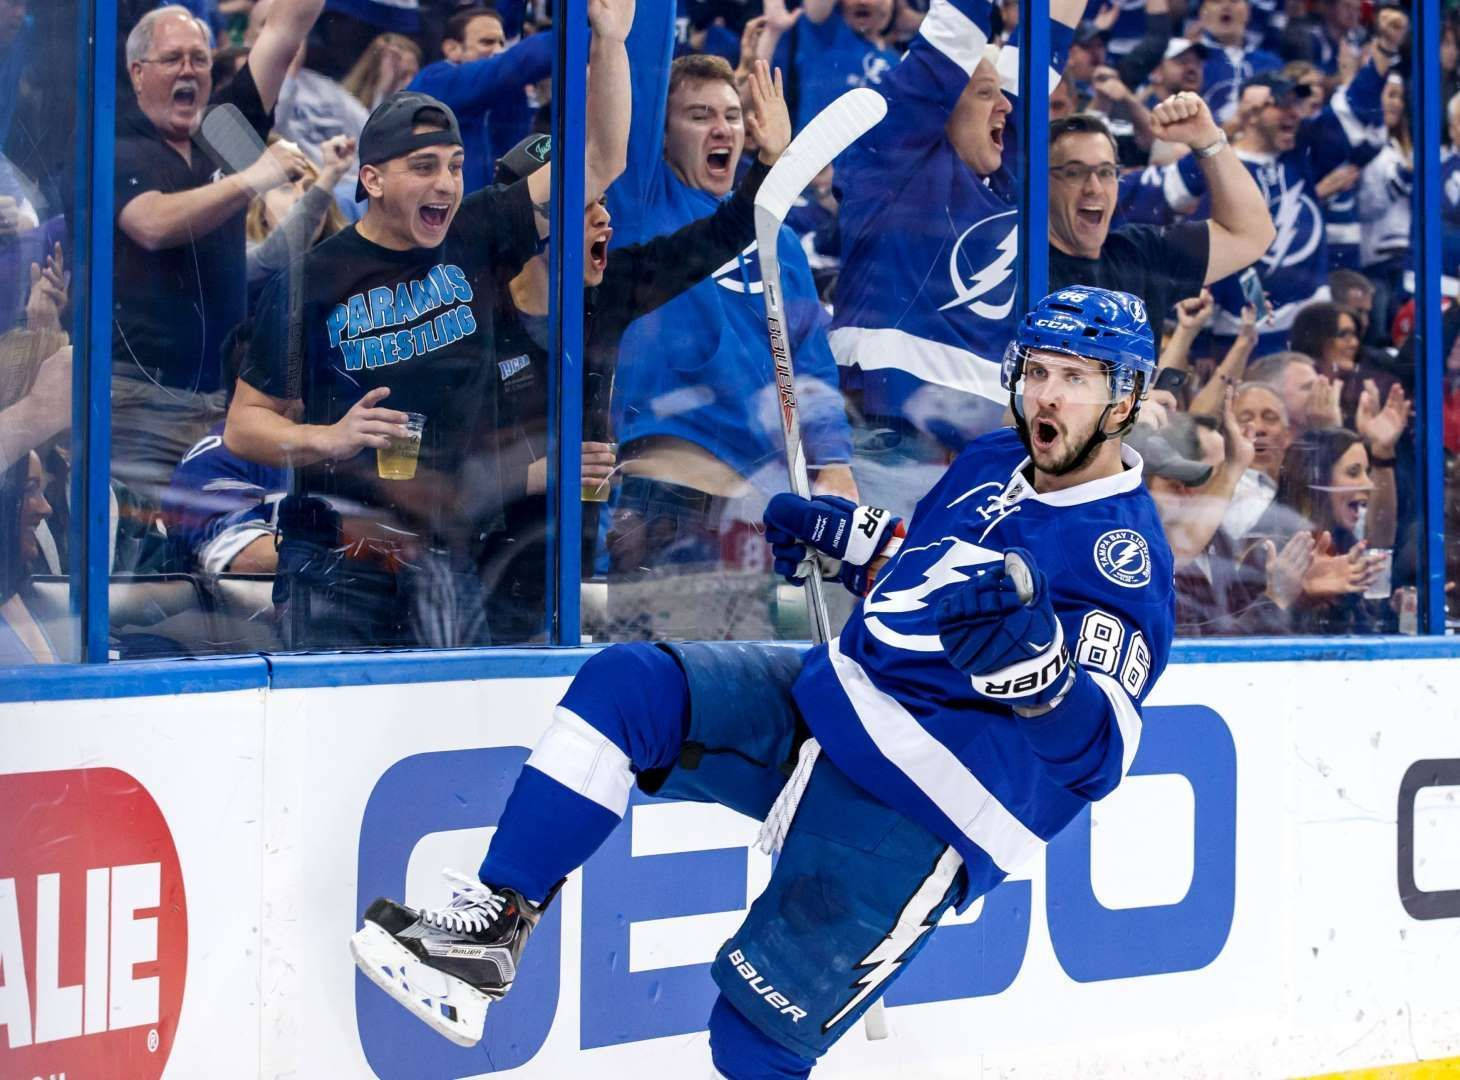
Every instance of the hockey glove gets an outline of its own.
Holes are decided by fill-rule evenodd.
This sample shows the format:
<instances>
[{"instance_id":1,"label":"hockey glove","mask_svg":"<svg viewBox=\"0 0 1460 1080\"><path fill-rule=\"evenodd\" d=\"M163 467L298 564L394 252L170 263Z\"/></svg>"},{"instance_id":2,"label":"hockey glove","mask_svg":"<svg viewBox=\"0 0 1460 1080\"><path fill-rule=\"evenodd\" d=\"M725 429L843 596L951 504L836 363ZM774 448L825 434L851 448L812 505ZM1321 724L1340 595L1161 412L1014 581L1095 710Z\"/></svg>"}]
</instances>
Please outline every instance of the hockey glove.
<instances>
[{"instance_id":1,"label":"hockey glove","mask_svg":"<svg viewBox=\"0 0 1460 1080\"><path fill-rule=\"evenodd\" d=\"M838 579L855 595L865 595L868 583L868 566L880 556L894 554L903 534L902 519L883 509L856 505L842 497L822 495L809 500L785 491L772 497L763 516L767 541L771 544L775 570L794 585L803 582L817 561L808 550L808 546L821 555L820 566L823 579Z\"/></svg>"},{"instance_id":2,"label":"hockey glove","mask_svg":"<svg viewBox=\"0 0 1460 1080\"><path fill-rule=\"evenodd\" d=\"M942 599L935 610L940 636L950 663L971 677L974 690L981 696L1025 710L1042 710L1067 694L1075 673L1064 644L1063 630L1054 613L1045 576L1035 567L1032 555L1023 548L1008 548L1004 561L988 564L966 583Z\"/></svg>"}]
</instances>

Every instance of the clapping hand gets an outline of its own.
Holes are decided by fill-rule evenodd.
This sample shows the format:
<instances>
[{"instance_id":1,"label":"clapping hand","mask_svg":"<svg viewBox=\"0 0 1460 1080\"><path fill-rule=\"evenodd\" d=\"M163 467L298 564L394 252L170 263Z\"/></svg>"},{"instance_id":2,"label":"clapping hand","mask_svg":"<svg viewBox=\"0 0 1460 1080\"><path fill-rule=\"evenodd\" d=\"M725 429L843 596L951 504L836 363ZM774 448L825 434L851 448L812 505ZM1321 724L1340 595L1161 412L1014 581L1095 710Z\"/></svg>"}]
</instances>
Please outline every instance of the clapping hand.
<instances>
[{"instance_id":1,"label":"clapping hand","mask_svg":"<svg viewBox=\"0 0 1460 1080\"><path fill-rule=\"evenodd\" d=\"M781 71L777 69L773 77L765 60L756 60L747 83L751 109L744 113L744 126L759 148L759 158L765 164L774 165L791 141L792 133L791 121L785 99Z\"/></svg>"},{"instance_id":2,"label":"clapping hand","mask_svg":"<svg viewBox=\"0 0 1460 1080\"><path fill-rule=\"evenodd\" d=\"M1381 457L1392 457L1397 443L1408 424L1412 411L1412 407L1402 386L1397 382L1391 385L1383 407L1379 408L1379 396L1376 383L1372 380L1365 380L1356 411L1355 426L1372 453Z\"/></svg>"},{"instance_id":3,"label":"clapping hand","mask_svg":"<svg viewBox=\"0 0 1460 1080\"><path fill-rule=\"evenodd\" d=\"M46 256L44 267L32 262L30 266L30 278L31 286L26 308L28 327L33 330L61 330L59 315L67 304L71 273L65 270L61 243L57 242L51 255Z\"/></svg>"}]
</instances>

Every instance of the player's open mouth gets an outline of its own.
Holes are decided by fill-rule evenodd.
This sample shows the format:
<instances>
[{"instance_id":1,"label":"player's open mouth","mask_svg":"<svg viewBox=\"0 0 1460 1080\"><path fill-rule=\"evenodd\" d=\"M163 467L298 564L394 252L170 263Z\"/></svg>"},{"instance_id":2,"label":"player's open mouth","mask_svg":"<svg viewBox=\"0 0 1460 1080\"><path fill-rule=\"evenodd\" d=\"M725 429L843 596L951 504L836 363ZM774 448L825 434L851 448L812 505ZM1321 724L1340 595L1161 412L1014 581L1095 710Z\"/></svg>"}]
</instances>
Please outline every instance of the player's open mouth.
<instances>
[{"instance_id":1,"label":"player's open mouth","mask_svg":"<svg viewBox=\"0 0 1460 1080\"><path fill-rule=\"evenodd\" d=\"M1032 442L1037 449L1046 450L1052 447L1059 437L1058 427L1052 422L1048 420L1037 420L1033 426L1032 437Z\"/></svg>"},{"instance_id":2,"label":"player's open mouth","mask_svg":"<svg viewBox=\"0 0 1460 1080\"><path fill-rule=\"evenodd\" d=\"M718 178L728 175L730 167L731 153L730 148L718 148L710 151L707 155L707 168L711 175Z\"/></svg>"},{"instance_id":3,"label":"player's open mouth","mask_svg":"<svg viewBox=\"0 0 1460 1080\"><path fill-rule=\"evenodd\" d=\"M608 243L612 234L611 230L592 243L589 250L589 257L591 266L600 272L606 268Z\"/></svg>"},{"instance_id":4,"label":"player's open mouth","mask_svg":"<svg viewBox=\"0 0 1460 1080\"><path fill-rule=\"evenodd\" d=\"M431 229L439 229L445 226L450 209L449 204L428 204L421 207L419 213L424 223Z\"/></svg>"}]
</instances>

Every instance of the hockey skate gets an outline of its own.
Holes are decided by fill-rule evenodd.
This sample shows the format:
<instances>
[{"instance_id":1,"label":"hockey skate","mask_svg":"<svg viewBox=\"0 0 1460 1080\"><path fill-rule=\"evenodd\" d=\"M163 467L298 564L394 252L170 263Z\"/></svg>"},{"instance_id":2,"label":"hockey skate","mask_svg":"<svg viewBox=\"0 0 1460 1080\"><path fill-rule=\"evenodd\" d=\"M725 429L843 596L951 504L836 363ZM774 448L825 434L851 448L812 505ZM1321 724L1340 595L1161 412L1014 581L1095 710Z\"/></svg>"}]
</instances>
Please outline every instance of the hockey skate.
<instances>
[{"instance_id":1,"label":"hockey skate","mask_svg":"<svg viewBox=\"0 0 1460 1080\"><path fill-rule=\"evenodd\" d=\"M562 883L555 887L541 905L532 904L510 887L495 890L466 875L446 869L456 895L445 909L418 911L384 898L375 899L363 916L364 926L351 937L351 951L360 970L385 992L442 1035L461 1046L472 1046L481 1040L487 1006L506 995L516 978L517 962L531 932Z\"/></svg>"}]
</instances>

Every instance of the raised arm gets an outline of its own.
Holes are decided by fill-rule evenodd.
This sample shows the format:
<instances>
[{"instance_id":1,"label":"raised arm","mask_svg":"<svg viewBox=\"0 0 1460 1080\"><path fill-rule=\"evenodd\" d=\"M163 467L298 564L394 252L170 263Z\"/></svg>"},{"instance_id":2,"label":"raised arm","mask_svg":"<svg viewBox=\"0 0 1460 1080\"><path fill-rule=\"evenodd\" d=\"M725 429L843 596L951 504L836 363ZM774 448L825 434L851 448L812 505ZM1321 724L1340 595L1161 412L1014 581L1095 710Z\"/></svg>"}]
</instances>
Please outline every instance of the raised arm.
<instances>
[{"instance_id":1,"label":"raised arm","mask_svg":"<svg viewBox=\"0 0 1460 1080\"><path fill-rule=\"evenodd\" d=\"M836 9L838 0L805 0L802 4L802 10L806 19L813 23L818 24L824 23Z\"/></svg>"},{"instance_id":2,"label":"raised arm","mask_svg":"<svg viewBox=\"0 0 1460 1080\"><path fill-rule=\"evenodd\" d=\"M589 61L586 115L585 197L588 204L596 201L625 170L633 102L630 70L626 42L634 20L636 0L589 0L589 17L593 32Z\"/></svg>"},{"instance_id":3,"label":"raised arm","mask_svg":"<svg viewBox=\"0 0 1460 1080\"><path fill-rule=\"evenodd\" d=\"M263 27L248 56L248 64L264 108L269 111L273 110L288 67L323 9L325 0L273 0Z\"/></svg>"},{"instance_id":4,"label":"raised arm","mask_svg":"<svg viewBox=\"0 0 1460 1080\"><path fill-rule=\"evenodd\" d=\"M521 92L525 86L546 77L551 73L554 39L553 33L541 33L523 39L497 55L462 63L437 62L423 69L412 81L410 88L432 94L456 110L471 111L488 108L508 94Z\"/></svg>"},{"instance_id":5,"label":"raised arm","mask_svg":"<svg viewBox=\"0 0 1460 1080\"><path fill-rule=\"evenodd\" d=\"M1266 200L1251 174L1229 145L1200 95L1182 91L1159 104L1152 113L1152 129L1157 138L1189 146L1211 200L1209 254L1205 283L1210 284L1254 264L1273 242L1275 232ZM1200 151L1216 150L1208 156Z\"/></svg>"}]
</instances>

